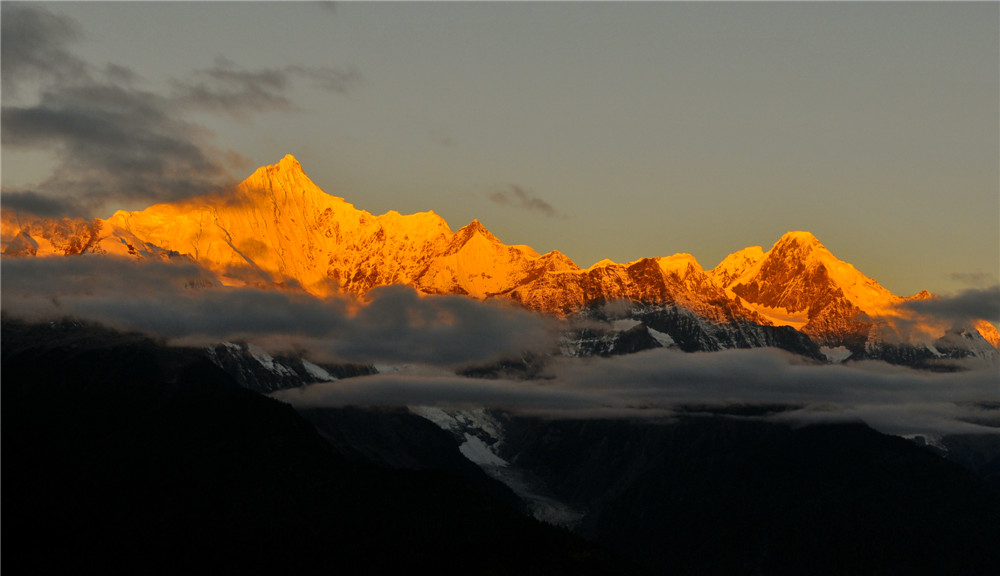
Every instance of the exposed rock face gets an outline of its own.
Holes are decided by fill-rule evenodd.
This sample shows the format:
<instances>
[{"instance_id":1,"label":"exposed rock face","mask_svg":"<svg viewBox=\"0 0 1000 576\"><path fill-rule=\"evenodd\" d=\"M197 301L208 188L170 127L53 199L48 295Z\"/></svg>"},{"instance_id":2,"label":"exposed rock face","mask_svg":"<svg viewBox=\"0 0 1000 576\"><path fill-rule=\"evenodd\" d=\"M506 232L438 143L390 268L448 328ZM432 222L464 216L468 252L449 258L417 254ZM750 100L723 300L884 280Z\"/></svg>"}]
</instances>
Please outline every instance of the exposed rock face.
<instances>
[{"instance_id":1,"label":"exposed rock face","mask_svg":"<svg viewBox=\"0 0 1000 576\"><path fill-rule=\"evenodd\" d=\"M459 294L478 299L501 298L515 301L530 309L563 317L579 314L619 302L629 303L604 320L638 320L684 350L712 350L733 347L778 346L820 357L817 346L845 347L857 357L879 357L880 351L897 344L883 342L886 334L897 333L898 323L913 320L898 306L907 300L892 293L828 251L810 232L787 232L768 252L757 245L731 254L712 270L704 270L691 254L641 259L624 265L605 260L585 270L557 251L541 255L525 245L505 245L476 220L455 232L435 212L373 215L319 189L304 173L299 162L289 155L275 165L262 167L235 188L176 203L155 205L138 212L119 211L106 220L47 220L16 213L3 213L2 248L4 256L62 256L92 253L136 258L190 258L214 273L226 285L301 289L322 297L339 291L361 296L376 287L403 283L424 294ZM955 350L956 343L973 343L978 355L995 355L1000 336L987 321L958 329L979 339L949 337L948 326L935 327L942 349ZM924 291L909 299L932 298ZM658 340L645 338L642 346Z\"/></svg>"},{"instance_id":2,"label":"exposed rock face","mask_svg":"<svg viewBox=\"0 0 1000 576\"><path fill-rule=\"evenodd\" d=\"M565 315L593 305L625 300L634 302L676 305L695 311L705 318L715 322L725 322L733 319L746 320L763 320L725 294L690 255L680 254L663 258L646 258L627 264L608 263L585 270L563 270L543 275L504 294L532 309Z\"/></svg>"},{"instance_id":3,"label":"exposed rock face","mask_svg":"<svg viewBox=\"0 0 1000 576\"><path fill-rule=\"evenodd\" d=\"M798 327L812 336L823 338L830 336L840 339L859 333L867 333L870 326L864 321L869 317L883 315L903 301L873 280L866 277L849 264L838 260L809 232L788 232L770 250L737 269L737 273L727 274L731 268L721 268L716 276L731 293L737 295L762 314Z\"/></svg>"}]
</instances>

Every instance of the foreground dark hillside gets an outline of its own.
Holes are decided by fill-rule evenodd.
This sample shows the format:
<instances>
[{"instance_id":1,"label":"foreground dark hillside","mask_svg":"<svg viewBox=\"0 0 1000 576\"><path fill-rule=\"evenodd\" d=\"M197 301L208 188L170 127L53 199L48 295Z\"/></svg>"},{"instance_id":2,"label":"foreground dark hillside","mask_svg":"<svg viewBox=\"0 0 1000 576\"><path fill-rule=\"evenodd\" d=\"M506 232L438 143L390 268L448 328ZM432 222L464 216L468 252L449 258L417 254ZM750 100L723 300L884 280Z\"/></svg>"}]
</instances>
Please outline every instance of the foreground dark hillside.
<instances>
[{"instance_id":1,"label":"foreground dark hillside","mask_svg":"<svg viewBox=\"0 0 1000 576\"><path fill-rule=\"evenodd\" d=\"M290 407L243 388L197 351L164 347L144 337L70 323L31 326L5 321L2 327L3 568L5 573L64 574L83 568L103 574L276 573L397 573L422 567L451 568L487 574L599 574L621 572L576 537L521 516L512 506L489 497L468 477L430 467L419 470L374 465L358 455L339 451Z\"/></svg>"},{"instance_id":2,"label":"foreground dark hillside","mask_svg":"<svg viewBox=\"0 0 1000 576\"><path fill-rule=\"evenodd\" d=\"M619 420L550 420L497 414L503 425L502 455L554 499L585 513L574 534L529 520L515 494L461 456L454 435L403 409L324 408L301 411L253 391L211 360L208 351L167 347L144 336L70 322L34 325L3 321L1 377L3 567L14 574L27 563L36 574L73 573L83 565L108 574L273 573L391 574L419 568L487 574L634 574L636 564L654 574L995 574L1000 558L1000 492L995 485L997 442L991 437L945 437L953 463L910 441L883 435L859 423L796 428L753 418L782 406L732 407L722 410L691 406L685 417L667 422Z\"/></svg>"},{"instance_id":3,"label":"foreground dark hillside","mask_svg":"<svg viewBox=\"0 0 1000 576\"><path fill-rule=\"evenodd\" d=\"M504 441L506 459L540 479L556 497L587 511L579 531L610 549L666 574L996 574L1000 559L1000 492L980 476L907 440L878 433L863 424L816 425L802 428L725 415L700 413L670 422L633 421L508 419Z\"/></svg>"}]
</instances>

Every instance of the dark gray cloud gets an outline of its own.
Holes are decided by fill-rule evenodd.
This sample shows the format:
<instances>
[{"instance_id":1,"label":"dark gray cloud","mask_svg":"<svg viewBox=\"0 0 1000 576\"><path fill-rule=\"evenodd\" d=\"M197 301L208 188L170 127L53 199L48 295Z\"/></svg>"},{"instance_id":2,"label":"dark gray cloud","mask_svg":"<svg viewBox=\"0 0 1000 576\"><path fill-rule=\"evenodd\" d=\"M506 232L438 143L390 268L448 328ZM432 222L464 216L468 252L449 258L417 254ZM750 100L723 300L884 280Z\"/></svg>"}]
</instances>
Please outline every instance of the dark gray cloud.
<instances>
[{"instance_id":1,"label":"dark gray cloud","mask_svg":"<svg viewBox=\"0 0 1000 576\"><path fill-rule=\"evenodd\" d=\"M358 334L337 344L335 354L348 358L376 359L386 349L393 350L395 358L409 361L430 361L452 365L489 360L529 351L555 349L554 321L502 302L482 303L462 296L420 297L411 288L394 286L369 291L370 303L360 309L352 319Z\"/></svg>"},{"instance_id":2,"label":"dark gray cloud","mask_svg":"<svg viewBox=\"0 0 1000 576\"><path fill-rule=\"evenodd\" d=\"M491 361L498 357L556 346L551 320L523 310L500 304L485 304L461 297L419 297L411 288L395 287L373 290L364 306L349 298L317 299L302 292L227 288L219 286L209 274L186 259L169 262L138 263L116 258L82 256L50 259L4 259L0 263L3 313L36 321L71 317L103 323L117 328L147 332L181 343L207 343L228 340L248 340L272 352L293 350L306 351L313 360L403 363L413 362L444 365Z\"/></svg>"},{"instance_id":3,"label":"dark gray cloud","mask_svg":"<svg viewBox=\"0 0 1000 576\"><path fill-rule=\"evenodd\" d=\"M212 67L196 71L190 78L174 81L174 99L185 106L225 113L242 118L250 112L281 111L295 111L300 109L285 94L296 78L309 81L317 88L336 93L345 93L362 80L360 72L356 68L306 67L291 65L281 67L250 70L242 69L233 61L219 56Z\"/></svg>"},{"instance_id":4,"label":"dark gray cloud","mask_svg":"<svg viewBox=\"0 0 1000 576\"><path fill-rule=\"evenodd\" d=\"M5 99L17 97L23 82L38 81L51 81L62 82L79 80L86 77L86 65L69 51L69 45L83 36L79 25L68 17L56 15L25 3L5 2L0 9L0 48L3 58L1 78Z\"/></svg>"},{"instance_id":5,"label":"dark gray cloud","mask_svg":"<svg viewBox=\"0 0 1000 576\"><path fill-rule=\"evenodd\" d=\"M963 291L955 295L938 297L933 299L907 302L904 306L918 313L958 322L984 319L993 322L1000 322L1000 284L985 288L974 288Z\"/></svg>"},{"instance_id":6,"label":"dark gray cloud","mask_svg":"<svg viewBox=\"0 0 1000 576\"><path fill-rule=\"evenodd\" d=\"M558 213L556 209L548 202L534 195L534 193L519 186L515 185L509 185L507 189L495 191L489 194L489 199L493 202L502 206L510 206L521 209L531 211L537 211L549 217L555 217Z\"/></svg>"},{"instance_id":7,"label":"dark gray cloud","mask_svg":"<svg viewBox=\"0 0 1000 576\"><path fill-rule=\"evenodd\" d=\"M2 193L2 210L6 212L15 211L26 212L33 215L43 217L56 217L68 214L80 214L90 211L87 205L76 202L76 198L57 198L30 189L10 188L4 187Z\"/></svg>"},{"instance_id":8,"label":"dark gray cloud","mask_svg":"<svg viewBox=\"0 0 1000 576\"><path fill-rule=\"evenodd\" d=\"M174 98L186 106L223 112L241 117L249 111L290 110L296 109L285 93L289 85L288 73L278 69L243 70L230 60L218 57L212 67L196 71L190 78L174 81Z\"/></svg>"},{"instance_id":9,"label":"dark gray cloud","mask_svg":"<svg viewBox=\"0 0 1000 576\"><path fill-rule=\"evenodd\" d=\"M188 119L193 112L206 109L243 118L252 113L295 110L296 106L286 95L296 78L324 90L343 93L360 80L360 73L353 69L287 67L271 69L245 69L224 58L186 78L173 81L174 92L163 95L140 88L140 76L129 68L112 63L99 68L75 57L69 48L82 34L73 20L53 14L38 6L3 3L3 63L4 101L1 117L4 150L40 150L54 153L58 162L50 177L23 190L3 190L14 194L13 201L21 206L40 205L51 215L103 216L127 203L133 208L202 194L236 183L230 169L243 166L230 153L211 146L212 134L202 126ZM10 94L27 86L31 80L36 99L11 103Z\"/></svg>"},{"instance_id":10,"label":"dark gray cloud","mask_svg":"<svg viewBox=\"0 0 1000 576\"><path fill-rule=\"evenodd\" d=\"M207 133L202 129L181 119L172 103L154 94L125 86L92 83L83 85L61 86L44 89L37 104L25 106L4 106L2 111L3 145L7 148L51 150L59 157L59 164L51 176L37 185L37 193L53 199L67 199L70 206L86 205L93 213L107 208L109 203L126 201L166 201L206 192L234 181L225 166L215 158L224 157L207 143Z\"/></svg>"}]
</instances>

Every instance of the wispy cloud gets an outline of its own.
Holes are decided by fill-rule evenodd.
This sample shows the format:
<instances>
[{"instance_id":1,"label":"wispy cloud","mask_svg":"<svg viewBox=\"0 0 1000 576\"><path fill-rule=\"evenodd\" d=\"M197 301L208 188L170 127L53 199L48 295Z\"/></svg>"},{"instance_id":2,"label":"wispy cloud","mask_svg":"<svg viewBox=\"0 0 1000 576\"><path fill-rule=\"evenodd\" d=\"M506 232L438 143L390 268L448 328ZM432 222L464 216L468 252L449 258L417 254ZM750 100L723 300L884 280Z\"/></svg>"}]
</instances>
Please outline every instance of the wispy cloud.
<instances>
[{"instance_id":1,"label":"wispy cloud","mask_svg":"<svg viewBox=\"0 0 1000 576\"><path fill-rule=\"evenodd\" d=\"M219 56L212 67L195 71L190 78L174 81L173 99L185 106L225 113L242 119L250 112L283 111L295 111L299 109L286 95L294 79L306 79L318 88L335 93L345 93L361 81L361 73L353 67L346 68L289 66L249 70L241 68L233 61Z\"/></svg>"},{"instance_id":2,"label":"wispy cloud","mask_svg":"<svg viewBox=\"0 0 1000 576\"><path fill-rule=\"evenodd\" d=\"M23 3L5 3L2 8L2 20L0 24L0 49L3 55L2 80L5 100L17 97L23 84L34 81L50 81L63 82L80 81L87 77L86 64L70 52L69 45L82 37L82 31L78 23L68 17L56 15Z\"/></svg>"},{"instance_id":3,"label":"wispy cloud","mask_svg":"<svg viewBox=\"0 0 1000 576\"><path fill-rule=\"evenodd\" d=\"M4 105L2 109L3 149L40 150L55 153L58 165L45 181L4 192L5 208L43 207L49 215L102 216L123 204L141 205L199 195L236 182L230 170L243 164L233 161L233 153L214 148L210 131L190 119L191 114L200 110L222 111L237 118L247 118L249 114L297 109L288 94L295 80L303 80L322 90L343 93L360 81L360 72L353 68L305 68L297 66L246 70L230 60L220 57L212 66L172 82L172 92L163 95L140 87L140 76L127 67L114 64L99 67L83 61L73 54L70 46L83 35L77 22L33 5L4 3L2 7ZM26 98L29 87L35 99Z\"/></svg>"},{"instance_id":4,"label":"wispy cloud","mask_svg":"<svg viewBox=\"0 0 1000 576\"><path fill-rule=\"evenodd\" d=\"M985 287L998 283L998 277L996 273L974 272L958 272L950 274L951 279L971 287Z\"/></svg>"},{"instance_id":5,"label":"wispy cloud","mask_svg":"<svg viewBox=\"0 0 1000 576\"><path fill-rule=\"evenodd\" d=\"M507 206L529 211L539 212L548 217L554 217L558 215L558 211L548 202L537 196L531 191L516 185L509 185L506 189L494 191L488 196L491 201L501 206Z\"/></svg>"},{"instance_id":6,"label":"wispy cloud","mask_svg":"<svg viewBox=\"0 0 1000 576\"><path fill-rule=\"evenodd\" d=\"M70 205L85 205L92 211L98 211L111 201L165 201L205 192L225 184L232 179L225 166L215 159L222 156L207 143L207 135L202 129L179 118L170 102L152 93L121 85L94 83L54 86L44 90L38 103L26 106L3 106L2 122L5 148L53 150L58 156L58 166L52 175L36 186L35 195L68 200Z\"/></svg>"}]
</instances>

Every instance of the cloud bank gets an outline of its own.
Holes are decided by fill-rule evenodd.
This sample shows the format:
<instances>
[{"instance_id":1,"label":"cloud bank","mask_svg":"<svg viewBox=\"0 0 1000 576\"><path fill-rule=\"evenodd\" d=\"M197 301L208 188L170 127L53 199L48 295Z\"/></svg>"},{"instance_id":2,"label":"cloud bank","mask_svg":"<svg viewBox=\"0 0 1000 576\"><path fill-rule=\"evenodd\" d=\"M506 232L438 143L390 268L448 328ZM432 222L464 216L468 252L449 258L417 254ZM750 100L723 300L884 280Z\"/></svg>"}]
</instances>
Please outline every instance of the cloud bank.
<instances>
[{"instance_id":1,"label":"cloud bank","mask_svg":"<svg viewBox=\"0 0 1000 576\"><path fill-rule=\"evenodd\" d=\"M1000 322L1000 285L994 285L986 288L971 288L954 295L926 300L912 301L905 303L904 307L918 313L932 316L954 322L966 322L982 319L995 323Z\"/></svg>"},{"instance_id":2,"label":"cloud bank","mask_svg":"<svg viewBox=\"0 0 1000 576\"><path fill-rule=\"evenodd\" d=\"M318 299L302 292L222 287L207 272L184 258L176 262L136 262L116 258L84 256L61 258L4 258L0 264L3 314L39 322L67 317L102 323L112 327L149 333L179 344L202 344L238 340L251 341L272 352L295 351L319 362L422 363L441 366L493 361L497 358L555 346L554 322L537 314L498 303L489 305L458 296L421 297L410 288L396 286L372 290L364 304L346 296Z\"/></svg>"},{"instance_id":3,"label":"cloud bank","mask_svg":"<svg viewBox=\"0 0 1000 576\"><path fill-rule=\"evenodd\" d=\"M319 299L300 292L223 287L191 261L145 262L86 255L62 258L4 258L0 263L2 314L36 321L71 317L156 335L176 344L199 345L238 340L252 342L271 353L294 352L318 362L366 362L380 366L383 374L319 384L278 394L278 398L299 406L394 405L457 407L484 406L558 417L671 417L694 406L750 405L783 405L788 408L767 417L798 424L826 421L860 420L891 434L1000 433L1000 376L996 364L967 362L963 371L948 373L927 372L875 362L826 365L776 349L731 350L711 353L690 353L661 349L613 358L577 358L549 357L539 380L470 379L455 374L458 368L529 354L544 357L557 348L560 324L550 318L498 303L483 303L459 296L421 297L406 286L373 290L365 303L346 297Z\"/></svg>"},{"instance_id":4,"label":"cloud bank","mask_svg":"<svg viewBox=\"0 0 1000 576\"><path fill-rule=\"evenodd\" d=\"M353 68L284 66L276 68L246 69L225 58L218 58L212 66L171 82L173 91L164 95L142 88L134 70L112 63L100 68L78 59L70 48L83 35L79 25L73 20L24 3L4 3L2 7L2 39L4 102L2 109L3 148L10 150L42 150L56 155L56 166L50 177L32 186L3 190L5 207L33 211L43 216L107 216L108 211L130 204L141 206L203 194L237 182L229 170L244 167L247 162L236 154L214 148L210 131L190 119L193 113L205 110L223 112L237 119L247 119L252 114L298 110L288 93L296 81L306 81L318 89L344 94L361 80L361 73Z\"/></svg>"},{"instance_id":5,"label":"cloud bank","mask_svg":"<svg viewBox=\"0 0 1000 576\"><path fill-rule=\"evenodd\" d=\"M956 330L960 331L974 325L986 339L992 339L996 346L997 329L1000 325L1000 284L983 288L970 288L955 294L935 297L925 300L906 301L899 305L901 314L893 318L891 326L885 326L882 334L888 341L909 342L924 342L931 344L942 336L954 338ZM950 337L945 331L951 331Z\"/></svg>"},{"instance_id":6,"label":"cloud bank","mask_svg":"<svg viewBox=\"0 0 1000 576\"><path fill-rule=\"evenodd\" d=\"M738 405L778 405L785 409L760 417L800 425L823 422L862 421L887 434L1000 433L1000 383L995 367L979 366L959 373L933 374L876 362L847 365L817 365L773 348L704 353L685 353L668 350L655 350L616 358L560 359L552 364L547 378L535 381L475 380L448 374L401 372L326 383L275 393L276 398L303 407L357 405L432 406L454 408L486 406L548 417L591 418L668 418L697 409Z\"/></svg>"}]
</instances>

